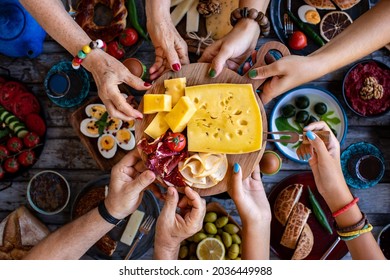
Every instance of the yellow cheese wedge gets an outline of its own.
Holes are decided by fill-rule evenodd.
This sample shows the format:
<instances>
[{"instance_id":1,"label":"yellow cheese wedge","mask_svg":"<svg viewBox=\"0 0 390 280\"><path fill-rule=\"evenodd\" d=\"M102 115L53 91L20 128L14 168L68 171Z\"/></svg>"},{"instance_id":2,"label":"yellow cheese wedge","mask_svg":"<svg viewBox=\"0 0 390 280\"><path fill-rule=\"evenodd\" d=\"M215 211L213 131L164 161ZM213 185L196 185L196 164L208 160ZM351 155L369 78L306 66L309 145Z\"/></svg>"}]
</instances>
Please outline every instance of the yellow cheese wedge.
<instances>
[{"instance_id":1,"label":"yellow cheese wedge","mask_svg":"<svg viewBox=\"0 0 390 280\"><path fill-rule=\"evenodd\" d=\"M259 107L251 84L209 84L197 86L186 87L185 91L185 95L191 99L195 104L197 111L187 125L187 135L188 151L193 152L237 154L252 152L261 149L262 143L262 121Z\"/></svg>"},{"instance_id":2,"label":"yellow cheese wedge","mask_svg":"<svg viewBox=\"0 0 390 280\"><path fill-rule=\"evenodd\" d=\"M130 218L122 235L120 241L125 244L129 246L132 244L135 237L137 233L145 214L143 211L137 210L132 214L131 214Z\"/></svg>"},{"instance_id":3,"label":"yellow cheese wedge","mask_svg":"<svg viewBox=\"0 0 390 280\"><path fill-rule=\"evenodd\" d=\"M173 132L181 132L186 128L187 124L194 114L195 114L196 110L195 104L193 103L189 97L184 96L180 98L178 102L169 113L165 116L165 120L168 124L170 128Z\"/></svg>"},{"instance_id":4,"label":"yellow cheese wedge","mask_svg":"<svg viewBox=\"0 0 390 280\"><path fill-rule=\"evenodd\" d=\"M172 98L170 95L160 94L145 94L144 97L144 114L150 114L165 111L167 112L171 110L172 106Z\"/></svg>"},{"instance_id":5,"label":"yellow cheese wedge","mask_svg":"<svg viewBox=\"0 0 390 280\"><path fill-rule=\"evenodd\" d=\"M231 26L230 22L230 18L231 12L239 6L239 0L220 0L221 8L221 13L212 15L206 18L206 26L207 32L210 32L213 39L220 39L230 32L233 27Z\"/></svg>"},{"instance_id":6,"label":"yellow cheese wedge","mask_svg":"<svg viewBox=\"0 0 390 280\"><path fill-rule=\"evenodd\" d=\"M167 113L168 112L158 112L152 121L145 130L144 132L148 135L154 139L158 138L159 137L166 132L169 128L169 127L166 121L165 122L165 117Z\"/></svg>"},{"instance_id":7,"label":"yellow cheese wedge","mask_svg":"<svg viewBox=\"0 0 390 280\"><path fill-rule=\"evenodd\" d=\"M172 106L175 106L181 97L184 96L184 89L186 85L186 79L185 77L183 78L179 78L164 80L164 86L166 91L165 94L172 96Z\"/></svg>"}]
</instances>

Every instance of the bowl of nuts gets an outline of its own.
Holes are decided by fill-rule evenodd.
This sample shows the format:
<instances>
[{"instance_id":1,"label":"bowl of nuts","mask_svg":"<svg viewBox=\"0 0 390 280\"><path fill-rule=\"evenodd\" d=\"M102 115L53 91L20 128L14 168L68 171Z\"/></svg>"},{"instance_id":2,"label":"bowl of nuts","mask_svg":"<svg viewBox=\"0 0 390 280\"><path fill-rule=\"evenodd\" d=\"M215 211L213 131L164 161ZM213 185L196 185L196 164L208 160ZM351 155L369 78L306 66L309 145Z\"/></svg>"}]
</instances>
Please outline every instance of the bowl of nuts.
<instances>
[{"instance_id":1,"label":"bowl of nuts","mask_svg":"<svg viewBox=\"0 0 390 280\"><path fill-rule=\"evenodd\" d=\"M344 78L343 85L343 93L344 99L349 108L356 114L362 117L375 117L383 115L389 111L390 105L390 68L383 63L372 59L366 59L368 60L363 60L356 63L349 69Z\"/></svg>"}]
</instances>

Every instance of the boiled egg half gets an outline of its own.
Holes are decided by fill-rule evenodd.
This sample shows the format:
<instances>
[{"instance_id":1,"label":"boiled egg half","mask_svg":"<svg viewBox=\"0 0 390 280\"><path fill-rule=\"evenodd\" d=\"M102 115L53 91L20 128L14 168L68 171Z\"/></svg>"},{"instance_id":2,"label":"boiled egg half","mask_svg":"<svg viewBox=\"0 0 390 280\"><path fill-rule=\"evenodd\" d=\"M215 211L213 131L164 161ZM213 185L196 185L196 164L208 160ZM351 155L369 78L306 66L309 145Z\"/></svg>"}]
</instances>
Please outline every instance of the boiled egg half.
<instances>
[{"instance_id":1,"label":"boiled egg half","mask_svg":"<svg viewBox=\"0 0 390 280\"><path fill-rule=\"evenodd\" d=\"M85 136L95 138L99 137L98 126L96 123L96 119L90 118L85 118L80 124L80 130Z\"/></svg>"},{"instance_id":2,"label":"boiled egg half","mask_svg":"<svg viewBox=\"0 0 390 280\"><path fill-rule=\"evenodd\" d=\"M110 134L104 134L100 136L98 140L98 149L102 156L108 159L114 157L115 154L117 150L117 144L114 136Z\"/></svg>"},{"instance_id":3,"label":"boiled egg half","mask_svg":"<svg viewBox=\"0 0 390 280\"><path fill-rule=\"evenodd\" d=\"M122 121L120 119L114 118L109 116L107 119L108 126L106 127L106 131L110 132L112 133L117 131L121 128L122 124Z\"/></svg>"},{"instance_id":4,"label":"boiled egg half","mask_svg":"<svg viewBox=\"0 0 390 280\"><path fill-rule=\"evenodd\" d=\"M125 150L132 150L135 146L135 138L130 129L124 128L123 128L114 133L118 146Z\"/></svg>"},{"instance_id":5,"label":"boiled egg half","mask_svg":"<svg viewBox=\"0 0 390 280\"><path fill-rule=\"evenodd\" d=\"M298 15L302 22L313 24L315 25L321 22L321 18L315 7L308 5L304 5L298 8Z\"/></svg>"},{"instance_id":6,"label":"boiled egg half","mask_svg":"<svg viewBox=\"0 0 390 280\"><path fill-rule=\"evenodd\" d=\"M85 111L87 116L90 117L94 118L98 120L99 120L106 111L106 107L102 104L90 104L86 107Z\"/></svg>"}]
</instances>

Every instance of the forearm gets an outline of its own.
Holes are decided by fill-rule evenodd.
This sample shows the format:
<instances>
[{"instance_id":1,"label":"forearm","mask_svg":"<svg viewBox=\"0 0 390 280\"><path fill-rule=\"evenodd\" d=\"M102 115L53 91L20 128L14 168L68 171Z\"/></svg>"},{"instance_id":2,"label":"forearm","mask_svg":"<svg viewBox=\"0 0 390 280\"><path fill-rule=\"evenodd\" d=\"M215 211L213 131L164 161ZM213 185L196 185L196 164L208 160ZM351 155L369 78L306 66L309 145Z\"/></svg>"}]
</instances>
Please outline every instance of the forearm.
<instances>
[{"instance_id":1,"label":"forearm","mask_svg":"<svg viewBox=\"0 0 390 280\"><path fill-rule=\"evenodd\" d=\"M55 231L33 248L25 258L26 259L41 259L45 260L50 259L57 259L61 260L68 259L78 259L105 234L114 227L112 225L105 221L98 212L97 207L91 211L72 222Z\"/></svg>"},{"instance_id":2,"label":"forearm","mask_svg":"<svg viewBox=\"0 0 390 280\"><path fill-rule=\"evenodd\" d=\"M357 19L354 23L324 46L310 56L315 60L314 64L321 68L322 75L324 75L365 56L382 47L390 42L390 1L381 0L377 5Z\"/></svg>"},{"instance_id":3,"label":"forearm","mask_svg":"<svg viewBox=\"0 0 390 280\"><path fill-rule=\"evenodd\" d=\"M147 18L148 20L152 20L157 21L162 17L170 16L170 5L171 1L169 0L146 0L145 3L145 7Z\"/></svg>"},{"instance_id":4,"label":"forearm","mask_svg":"<svg viewBox=\"0 0 390 280\"><path fill-rule=\"evenodd\" d=\"M177 260L178 258L179 251L180 247L180 243L170 245L166 244L166 240L159 240L157 233L156 234L154 245L154 254L153 258L156 260Z\"/></svg>"},{"instance_id":5,"label":"forearm","mask_svg":"<svg viewBox=\"0 0 390 280\"><path fill-rule=\"evenodd\" d=\"M262 222L258 224L254 223L249 224L243 223L242 232L242 240L241 249L242 251L241 258L245 260L269 260L270 246L269 248L270 240L270 222L266 223Z\"/></svg>"},{"instance_id":6,"label":"forearm","mask_svg":"<svg viewBox=\"0 0 390 280\"><path fill-rule=\"evenodd\" d=\"M243 7L254 8L259 11L261 11L264 13L266 12L269 2L269 0L243 0L239 1L239 7L241 8Z\"/></svg>"}]
</instances>

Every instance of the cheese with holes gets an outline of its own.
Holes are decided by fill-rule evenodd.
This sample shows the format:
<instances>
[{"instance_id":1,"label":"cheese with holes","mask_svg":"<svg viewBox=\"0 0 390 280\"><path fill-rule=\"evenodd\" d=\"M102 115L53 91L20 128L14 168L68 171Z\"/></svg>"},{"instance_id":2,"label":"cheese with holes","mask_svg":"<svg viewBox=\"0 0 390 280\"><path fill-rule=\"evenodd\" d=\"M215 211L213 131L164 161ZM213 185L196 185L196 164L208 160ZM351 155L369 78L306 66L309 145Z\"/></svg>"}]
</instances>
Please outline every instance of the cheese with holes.
<instances>
[{"instance_id":1,"label":"cheese with holes","mask_svg":"<svg viewBox=\"0 0 390 280\"><path fill-rule=\"evenodd\" d=\"M164 80L164 86L166 91L165 94L172 96L172 106L175 106L181 97L184 96L184 89L186 85L186 79L185 77L183 78L179 78Z\"/></svg>"},{"instance_id":2,"label":"cheese with holes","mask_svg":"<svg viewBox=\"0 0 390 280\"><path fill-rule=\"evenodd\" d=\"M120 241L125 244L129 246L132 244L135 237L137 233L145 214L143 211L137 210L132 214L131 214L130 218L122 235Z\"/></svg>"},{"instance_id":3,"label":"cheese with holes","mask_svg":"<svg viewBox=\"0 0 390 280\"><path fill-rule=\"evenodd\" d=\"M259 107L251 84L210 84L188 87L185 88L185 95L193 101L197 109L196 114L192 117L187 126L187 135L188 151L193 152L237 154L252 152L261 149L262 143L262 121Z\"/></svg>"},{"instance_id":4,"label":"cheese with holes","mask_svg":"<svg viewBox=\"0 0 390 280\"><path fill-rule=\"evenodd\" d=\"M220 0L221 8L221 13L212 15L206 18L206 26L207 32L211 33L212 38L216 40L221 38L231 31L232 27L230 23L230 18L231 12L235 9L239 7L239 0Z\"/></svg>"},{"instance_id":5,"label":"cheese with holes","mask_svg":"<svg viewBox=\"0 0 390 280\"><path fill-rule=\"evenodd\" d=\"M169 113L165 116L165 120L168 124L170 128L173 132L181 132L186 128L187 124L194 114L195 114L196 110L195 104L193 103L189 97L184 96L180 98L178 102Z\"/></svg>"},{"instance_id":6,"label":"cheese with holes","mask_svg":"<svg viewBox=\"0 0 390 280\"><path fill-rule=\"evenodd\" d=\"M166 132L169 128L169 127L166 121L165 122L165 117L167 113L168 112L158 112L152 121L145 130L144 132L148 135L154 139L158 138L160 136Z\"/></svg>"},{"instance_id":7,"label":"cheese with holes","mask_svg":"<svg viewBox=\"0 0 390 280\"><path fill-rule=\"evenodd\" d=\"M145 94L144 97L144 114L150 114L165 111L167 112L171 110L172 106L172 98L170 95L160 94Z\"/></svg>"}]
</instances>

